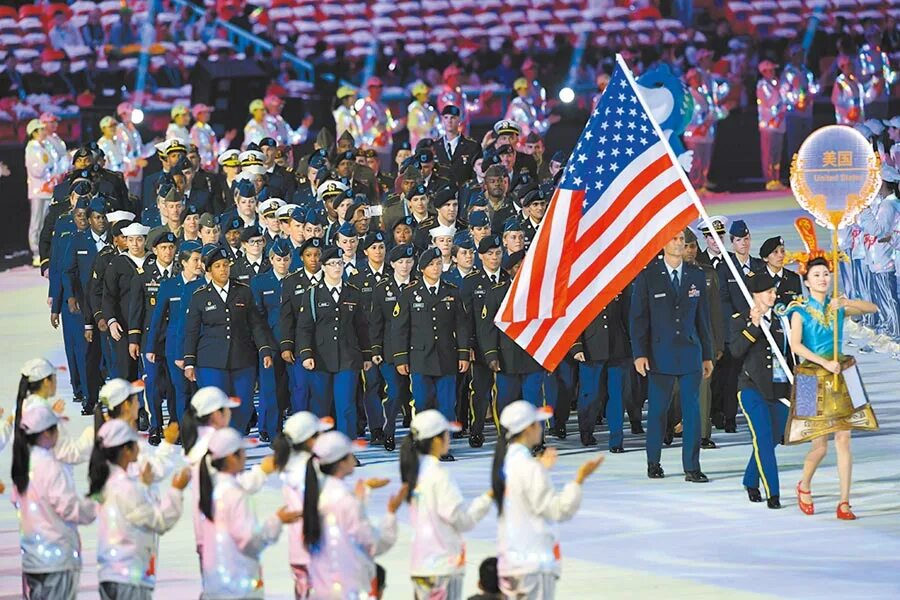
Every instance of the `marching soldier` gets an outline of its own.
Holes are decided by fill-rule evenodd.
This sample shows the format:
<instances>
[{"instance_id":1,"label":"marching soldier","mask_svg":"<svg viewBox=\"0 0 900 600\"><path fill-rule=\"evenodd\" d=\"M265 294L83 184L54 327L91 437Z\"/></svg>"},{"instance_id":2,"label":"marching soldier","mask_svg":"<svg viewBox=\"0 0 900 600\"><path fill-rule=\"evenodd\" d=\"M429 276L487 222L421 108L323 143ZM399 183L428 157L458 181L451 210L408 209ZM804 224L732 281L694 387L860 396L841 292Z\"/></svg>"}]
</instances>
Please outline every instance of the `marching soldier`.
<instances>
[{"instance_id":1,"label":"marching soldier","mask_svg":"<svg viewBox=\"0 0 900 600\"><path fill-rule=\"evenodd\" d=\"M369 341L368 323L359 289L343 280L344 264L342 249L333 246L325 248L322 254L323 276L321 281L304 293L303 300L296 318L295 344L298 350L296 358L309 373L309 382L313 412L319 416L334 415L337 429L349 437L355 437L357 433L356 394L360 370L368 370L371 366L371 345Z\"/></svg>"},{"instance_id":2,"label":"marching soldier","mask_svg":"<svg viewBox=\"0 0 900 600\"><path fill-rule=\"evenodd\" d=\"M784 268L785 255L786 255L784 242L781 237L774 237L766 240L760 248L760 257L765 263L765 270L772 278L775 283L777 294L776 305L782 305L786 306L798 296L804 294L800 276L792 270Z\"/></svg>"},{"instance_id":3,"label":"marching soldier","mask_svg":"<svg viewBox=\"0 0 900 600\"><path fill-rule=\"evenodd\" d=\"M668 408L676 380L680 386L684 427L682 453L682 460L686 482L707 482L708 478L700 471L699 452L700 430L698 397L701 377L708 378L713 370L708 300L705 293L706 284L701 270L683 262L684 234L680 231L664 248L663 258L654 260L635 279L630 310L630 330L635 369L641 375L649 378L648 390L649 404L647 435L648 478L663 478L664 474L660 460Z\"/></svg>"},{"instance_id":4,"label":"marching soldier","mask_svg":"<svg viewBox=\"0 0 900 600\"><path fill-rule=\"evenodd\" d=\"M218 248L203 257L210 281L196 290L191 297L185 324L184 353L184 376L199 387L216 386L229 395L240 398L240 405L232 410L231 426L246 434L253 409L252 399L256 381L257 365L261 356L263 369L272 369L272 344L265 321L255 307L250 287L229 279L231 261L229 253L224 248Z\"/></svg>"},{"instance_id":5,"label":"marching soldier","mask_svg":"<svg viewBox=\"0 0 900 600\"><path fill-rule=\"evenodd\" d=\"M457 187L473 178L475 162L482 155L482 149L479 143L461 134L461 109L453 104L448 104L441 109L441 121L443 132L443 136L435 140L435 153L437 161L442 170Z\"/></svg>"},{"instance_id":6,"label":"marching soldier","mask_svg":"<svg viewBox=\"0 0 900 600\"><path fill-rule=\"evenodd\" d=\"M385 421L383 431L385 449L392 452L395 448L395 431L397 415L403 407L409 405L411 398L409 376L398 373L395 363L394 329L397 324L396 318L399 314L399 304L402 290L416 282L410 278L415 262L413 245L407 243L398 245L391 250L388 258L393 272L376 284L372 294L371 308L369 316L370 339L372 346L372 362L377 365L386 384L387 400L384 406Z\"/></svg>"},{"instance_id":7,"label":"marching soldier","mask_svg":"<svg viewBox=\"0 0 900 600\"><path fill-rule=\"evenodd\" d=\"M778 190L783 189L780 179L781 158L784 141L786 105L782 93L782 89L776 74L776 66L772 61L764 60L758 66L761 76L757 83L756 96L758 111L758 126L760 134L761 160L763 174L767 190Z\"/></svg>"},{"instance_id":8,"label":"marching soldier","mask_svg":"<svg viewBox=\"0 0 900 600\"><path fill-rule=\"evenodd\" d=\"M128 350L131 359L141 365L145 380L144 403L150 415L149 444L156 446L161 442L164 424L162 422L162 398L167 398L170 420L174 420L175 410L174 387L171 383L164 352L157 352L148 336L151 321L157 302L158 291L162 282L176 276L174 262L178 238L172 232L165 232L152 239L153 254L144 261L143 268L131 278L130 285L128 311ZM146 353L153 353L153 360L147 358Z\"/></svg>"},{"instance_id":9,"label":"marching soldier","mask_svg":"<svg viewBox=\"0 0 900 600\"><path fill-rule=\"evenodd\" d=\"M440 124L437 112L428 100L430 89L423 81L418 81L412 86L411 91L414 101L408 105L407 121L410 138L410 145L415 149L421 139L434 139L438 137Z\"/></svg>"},{"instance_id":10,"label":"marching soldier","mask_svg":"<svg viewBox=\"0 0 900 600\"><path fill-rule=\"evenodd\" d=\"M250 286L251 281L258 275L265 273L271 269L271 265L265 252L266 238L258 227L246 227L241 232L240 236L242 253L240 257L236 259L231 270L231 279Z\"/></svg>"},{"instance_id":11,"label":"marching soldier","mask_svg":"<svg viewBox=\"0 0 900 600\"><path fill-rule=\"evenodd\" d=\"M454 232L466 230L468 226L467 222L458 217L458 210L457 189L446 183L443 187L439 188L429 194L429 206L437 213L428 217L417 224L415 239L417 247L424 249L429 246L430 238L429 232L436 227L444 227L452 229Z\"/></svg>"},{"instance_id":12,"label":"marching soldier","mask_svg":"<svg viewBox=\"0 0 900 600\"><path fill-rule=\"evenodd\" d=\"M422 278L402 291L395 316L396 322L392 328L395 362L399 375L410 375L412 396L417 411L435 407L449 420L455 419L456 375L468 371L470 359L471 323L458 289L451 284L439 280L442 272L440 251L435 248L423 252L418 259L418 265ZM453 460L448 453L442 460Z\"/></svg>"},{"instance_id":13,"label":"marching soldier","mask_svg":"<svg viewBox=\"0 0 900 600\"><path fill-rule=\"evenodd\" d=\"M530 245L537 234L537 230L546 212L547 206L552 196L552 189L550 186L542 185L538 188L532 190L526 194L522 200L522 208L521 227L524 238L524 249L527 251L530 247Z\"/></svg>"},{"instance_id":14,"label":"marching soldier","mask_svg":"<svg viewBox=\"0 0 900 600\"><path fill-rule=\"evenodd\" d=\"M580 391L577 402L580 437L583 446L593 446L597 444L593 431L600 415L601 398L605 397L605 416L610 430L609 449L611 453L624 453L623 443L624 411L623 397L630 389L630 381L626 384L628 365L631 349L628 336L628 319L631 289L630 285L614 298L587 327L570 349L570 354L578 364Z\"/></svg>"},{"instance_id":15,"label":"marching soldier","mask_svg":"<svg viewBox=\"0 0 900 600\"><path fill-rule=\"evenodd\" d=\"M717 428L723 428L728 433L736 433L737 389L737 380L740 368L740 361L733 358L728 351L728 339L726 335L725 352L720 362L722 370L721 377L721 396L713 398L712 419ZM750 255L751 241L750 232L744 220L736 220L731 225L729 233L733 248L732 259L745 283L749 273L761 270L765 264L759 259ZM748 309L747 302L728 266L723 260L717 268L723 319L723 330L728 331L730 316ZM716 403L717 399L721 404Z\"/></svg>"},{"instance_id":16,"label":"marching soldier","mask_svg":"<svg viewBox=\"0 0 900 600\"><path fill-rule=\"evenodd\" d=\"M748 277L748 288L753 296L754 306L735 315L731 320L729 348L733 355L743 361L738 383L739 403L750 428L753 450L744 474L743 483L751 502L762 502L759 484L761 478L769 509L781 509L778 470L774 447L780 443L788 415L788 408L779 400L791 397L788 375L771 349L761 328L768 328L790 368L793 368L793 355L789 350L787 320L773 310L777 301L776 282L766 270Z\"/></svg>"},{"instance_id":17,"label":"marching soldier","mask_svg":"<svg viewBox=\"0 0 900 600\"><path fill-rule=\"evenodd\" d=\"M698 254L697 259L698 263L712 266L713 268L717 268L722 259L722 248L720 248L715 236L709 230L705 222L701 219L698 223L698 227L705 240L706 245L706 249ZM710 218L713 225L715 233L724 241L728 219L723 216L714 216Z\"/></svg>"},{"instance_id":18,"label":"marching soldier","mask_svg":"<svg viewBox=\"0 0 900 600\"><path fill-rule=\"evenodd\" d=\"M458 287L462 286L462 281L471 273L476 269L474 265L476 250L476 246L471 233L467 230L457 232L453 240L451 251L453 262L453 266L442 274L442 280L449 282Z\"/></svg>"},{"instance_id":19,"label":"marching soldier","mask_svg":"<svg viewBox=\"0 0 900 600\"><path fill-rule=\"evenodd\" d=\"M291 248L287 240L277 239L272 244L268 252L268 261L272 268L251 279L250 286L256 306L266 322L273 340L282 340L280 328L281 314L281 303L283 284L288 276L291 259ZM290 406L290 389L286 363L280 355L273 355L273 369L265 369L260 363L259 376L260 399L258 412L260 440L269 443L281 430L281 416Z\"/></svg>"}]
</instances>

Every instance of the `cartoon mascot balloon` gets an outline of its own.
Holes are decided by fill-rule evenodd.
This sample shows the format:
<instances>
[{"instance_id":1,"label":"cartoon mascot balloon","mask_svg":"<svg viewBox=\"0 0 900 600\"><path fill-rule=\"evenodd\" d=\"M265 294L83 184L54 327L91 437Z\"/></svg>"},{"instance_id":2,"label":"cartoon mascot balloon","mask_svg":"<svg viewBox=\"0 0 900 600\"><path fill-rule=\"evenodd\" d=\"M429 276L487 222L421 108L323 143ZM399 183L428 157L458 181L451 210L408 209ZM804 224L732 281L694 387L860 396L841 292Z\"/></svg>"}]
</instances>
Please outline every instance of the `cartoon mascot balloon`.
<instances>
[{"instance_id":1,"label":"cartoon mascot balloon","mask_svg":"<svg viewBox=\"0 0 900 600\"><path fill-rule=\"evenodd\" d=\"M666 64L658 64L636 79L641 94L647 103L653 116L659 125L676 155L679 163L685 171L690 172L694 152L685 149L681 137L692 117L694 101L685 84Z\"/></svg>"}]
</instances>

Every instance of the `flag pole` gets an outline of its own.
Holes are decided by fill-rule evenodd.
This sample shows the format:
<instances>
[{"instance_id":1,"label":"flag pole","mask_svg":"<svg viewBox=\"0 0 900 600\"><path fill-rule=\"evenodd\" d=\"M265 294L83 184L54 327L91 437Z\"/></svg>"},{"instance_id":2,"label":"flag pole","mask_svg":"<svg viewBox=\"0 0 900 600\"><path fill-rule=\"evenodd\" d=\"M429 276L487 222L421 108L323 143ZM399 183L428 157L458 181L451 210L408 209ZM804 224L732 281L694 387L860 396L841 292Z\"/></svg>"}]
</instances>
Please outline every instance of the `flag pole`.
<instances>
[{"instance_id":1,"label":"flag pole","mask_svg":"<svg viewBox=\"0 0 900 600\"><path fill-rule=\"evenodd\" d=\"M699 198L689 179L688 175L680 165L676 156L645 100L637 89L637 84L631 71L621 55L617 53L616 58L617 63L622 69L633 89L655 132L663 142L667 153L675 166L681 180L688 194L703 220L722 251L722 257L746 300L751 308L754 304L753 300L740 274L725 247L724 243L717 233L705 208ZM793 374L789 367L785 358L768 328L760 327L775 356L783 370L787 375L789 382L793 385ZM787 404L782 398L783 403Z\"/></svg>"}]
</instances>

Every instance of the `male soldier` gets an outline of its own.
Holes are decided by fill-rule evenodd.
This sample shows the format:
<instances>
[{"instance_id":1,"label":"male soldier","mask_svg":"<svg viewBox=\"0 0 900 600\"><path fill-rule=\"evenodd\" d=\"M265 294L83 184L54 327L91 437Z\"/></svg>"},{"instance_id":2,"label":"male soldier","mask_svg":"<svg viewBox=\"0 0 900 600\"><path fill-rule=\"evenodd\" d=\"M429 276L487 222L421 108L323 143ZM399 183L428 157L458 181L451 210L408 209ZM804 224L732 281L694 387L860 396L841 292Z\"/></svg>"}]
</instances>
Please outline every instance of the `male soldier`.
<instances>
[{"instance_id":1,"label":"male soldier","mask_svg":"<svg viewBox=\"0 0 900 600\"><path fill-rule=\"evenodd\" d=\"M422 277L416 284L408 286L402 291L395 316L396 322L392 332L395 353L394 357L398 374L410 376L413 399L417 410L436 408L449 420L455 419L456 374L468 370L470 359L470 322L457 287L439 280L442 272L440 250L433 248L422 252L417 263ZM449 452L441 460L453 460Z\"/></svg>"},{"instance_id":2,"label":"male soldier","mask_svg":"<svg viewBox=\"0 0 900 600\"><path fill-rule=\"evenodd\" d=\"M760 257L765 263L765 270L773 279L777 292L776 306L780 304L787 306L795 297L804 294L800 276L792 270L784 268L785 254L785 247L783 239L779 236L767 239L760 248Z\"/></svg>"},{"instance_id":3,"label":"male soldier","mask_svg":"<svg viewBox=\"0 0 900 600\"><path fill-rule=\"evenodd\" d=\"M484 296L492 287L509 279L507 273L501 269L502 255L500 236L490 235L481 240L478 246L478 250L483 267L479 270L473 270L463 281L460 292L471 328L475 326L478 313L474 312L484 303ZM470 340L465 340L467 347L472 348L473 359L472 370L471 411L470 446L477 448L482 446L484 441L483 431L486 413L491 404L493 377L488 358L478 344L472 345Z\"/></svg>"},{"instance_id":4,"label":"male soldier","mask_svg":"<svg viewBox=\"0 0 900 600\"><path fill-rule=\"evenodd\" d=\"M537 234L537 230L546 212L547 206L552 196L552 186L544 184L539 187L528 192L522 200L522 209L521 226L524 237L524 249L527 251Z\"/></svg>"},{"instance_id":5,"label":"male soldier","mask_svg":"<svg viewBox=\"0 0 900 600\"><path fill-rule=\"evenodd\" d=\"M649 377L648 392L649 405L647 435L648 478L661 478L665 475L660 463L662 440L666 425L667 412L675 382L680 384L684 428L682 458L686 482L707 482L708 478L700 469L699 455L700 427L698 396L701 376L708 379L713 369L708 299L705 293L706 285L702 270L683 262L684 234L679 232L664 246L662 258L653 261L635 278L630 311L630 330L635 369L640 375Z\"/></svg>"},{"instance_id":6,"label":"male soldier","mask_svg":"<svg viewBox=\"0 0 900 600\"><path fill-rule=\"evenodd\" d=\"M721 360L721 395L713 398L712 419L717 428L724 428L727 433L736 433L737 392L737 380L740 368L740 361L733 359L728 351L728 339L726 338L725 352ZM730 255L745 284L749 273L761 270L765 265L762 261L750 255L751 241L750 232L744 220L736 220L731 225L729 232L734 252ZM737 282L724 260L717 267L720 290L720 301L722 305L723 327L727 332L730 316L748 308L747 302ZM717 405L716 400L722 403Z\"/></svg>"},{"instance_id":7,"label":"male soldier","mask_svg":"<svg viewBox=\"0 0 900 600\"><path fill-rule=\"evenodd\" d=\"M128 314L128 348L131 359L139 363L146 385L144 395L145 407L150 414L150 432L149 443L155 446L160 444L162 437L162 398L166 397L171 421L175 418L174 387L170 378L173 374L168 373L165 352L158 352L148 338L149 327L156 304L157 296L161 283L176 275L174 261L178 239L172 232L160 232L154 237L147 238L154 252L147 257L141 270L133 276L130 282ZM164 333L159 346L164 348Z\"/></svg>"},{"instance_id":8,"label":"male soldier","mask_svg":"<svg viewBox=\"0 0 900 600\"><path fill-rule=\"evenodd\" d=\"M141 211L154 206L157 196L157 192L162 178L169 173L182 158L186 156L187 148L181 140L174 138L156 144L157 154L162 166L160 171L144 178L141 196L142 199L140 207Z\"/></svg>"},{"instance_id":9,"label":"male soldier","mask_svg":"<svg viewBox=\"0 0 900 600\"><path fill-rule=\"evenodd\" d=\"M495 123L492 130L493 134L492 140L498 151L502 151L504 146L509 146L512 154L510 158L511 164L507 166L511 174L516 174L523 170L527 170L532 177L537 177L537 166L534 157L517 151L521 134L521 130L517 124L511 121L505 119Z\"/></svg>"},{"instance_id":10,"label":"male soldier","mask_svg":"<svg viewBox=\"0 0 900 600\"><path fill-rule=\"evenodd\" d=\"M343 280L343 250L332 246L322 251L323 279L306 292L296 318L295 344L299 348L297 359L309 373L309 382L313 412L320 417L334 415L337 430L352 438L357 435L356 392L360 370L368 370L371 366L371 346L369 339L367 316L363 308L359 289Z\"/></svg>"},{"instance_id":11,"label":"male soldier","mask_svg":"<svg viewBox=\"0 0 900 600\"><path fill-rule=\"evenodd\" d=\"M789 369L793 368L793 355L789 350L787 320L773 312L777 299L776 282L766 270L752 275L748 279L748 289L753 295L753 307L732 316L729 348L733 355L741 360L743 365L738 379L739 403L750 428L753 450L744 475L743 483L751 502L762 502L759 484L761 478L766 493L768 508L781 509L778 470L774 447L780 443L789 411L780 399L789 398L790 386L788 376L769 344L762 330L763 326L768 329L786 361Z\"/></svg>"},{"instance_id":12,"label":"male soldier","mask_svg":"<svg viewBox=\"0 0 900 600\"><path fill-rule=\"evenodd\" d=\"M369 315L370 338L372 345L373 363L378 366L386 384L387 401L384 407L385 422L383 432L385 449L392 452L395 448L395 432L397 415L404 406L408 406L411 398L409 376L399 374L395 366L394 328L398 325L396 318L399 313L399 303L402 290L411 285L410 276L415 263L413 246L407 243L394 246L389 255L389 261L393 272L376 284L372 296L371 309Z\"/></svg>"},{"instance_id":13,"label":"male soldier","mask_svg":"<svg viewBox=\"0 0 900 600\"><path fill-rule=\"evenodd\" d=\"M482 154L481 146L474 140L460 134L461 109L457 106L451 104L443 107L441 114L444 135L435 141L435 150L437 162L457 187L473 177L473 170L475 162Z\"/></svg>"},{"instance_id":14,"label":"male soldier","mask_svg":"<svg viewBox=\"0 0 900 600\"><path fill-rule=\"evenodd\" d=\"M428 194L430 207L437 212L418 224L415 238L417 247L426 248L429 244L429 230L438 227L447 227L457 231L464 231L469 224L458 216L459 210L456 188L449 184Z\"/></svg>"},{"instance_id":15,"label":"male soldier","mask_svg":"<svg viewBox=\"0 0 900 600\"><path fill-rule=\"evenodd\" d=\"M720 248L715 236L710 231L705 222L701 219L697 225L704 238L706 245L706 249L697 255L697 263L704 264L717 268L722 259L722 249ZM710 218L714 227L714 231L720 238L724 240L728 219L723 216L715 216Z\"/></svg>"},{"instance_id":16,"label":"male soldier","mask_svg":"<svg viewBox=\"0 0 900 600\"><path fill-rule=\"evenodd\" d=\"M514 205L507 195L509 184L508 171L503 165L495 164L486 169L484 181L484 190L488 203L487 212L491 222L491 230L495 233L501 233L505 222L516 215L516 210Z\"/></svg>"}]
</instances>

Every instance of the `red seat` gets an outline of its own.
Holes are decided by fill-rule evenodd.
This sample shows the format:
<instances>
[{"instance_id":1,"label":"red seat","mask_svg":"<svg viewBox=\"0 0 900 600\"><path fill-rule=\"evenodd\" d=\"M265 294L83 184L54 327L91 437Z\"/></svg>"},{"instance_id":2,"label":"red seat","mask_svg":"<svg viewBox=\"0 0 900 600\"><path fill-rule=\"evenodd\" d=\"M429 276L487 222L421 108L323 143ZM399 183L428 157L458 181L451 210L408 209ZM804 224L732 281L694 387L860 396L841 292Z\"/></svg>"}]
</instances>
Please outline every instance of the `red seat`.
<instances>
[{"instance_id":1,"label":"red seat","mask_svg":"<svg viewBox=\"0 0 900 600\"><path fill-rule=\"evenodd\" d=\"M24 5L20 7L18 15L19 20L29 17L42 18L44 17L44 10L42 6L32 4Z\"/></svg>"},{"instance_id":2,"label":"red seat","mask_svg":"<svg viewBox=\"0 0 900 600\"><path fill-rule=\"evenodd\" d=\"M18 13L15 7L9 6L0 6L0 18L10 18L14 20L18 20Z\"/></svg>"},{"instance_id":3,"label":"red seat","mask_svg":"<svg viewBox=\"0 0 900 600\"><path fill-rule=\"evenodd\" d=\"M72 11L70 7L64 3L57 2L46 6L45 10L45 14L47 18L51 18L58 13L63 13L69 19L72 15Z\"/></svg>"}]
</instances>

